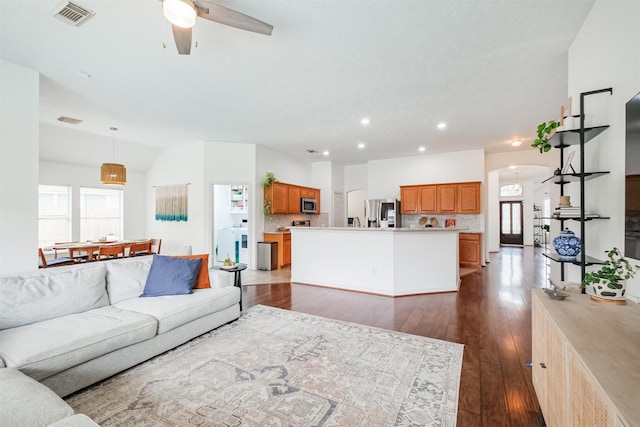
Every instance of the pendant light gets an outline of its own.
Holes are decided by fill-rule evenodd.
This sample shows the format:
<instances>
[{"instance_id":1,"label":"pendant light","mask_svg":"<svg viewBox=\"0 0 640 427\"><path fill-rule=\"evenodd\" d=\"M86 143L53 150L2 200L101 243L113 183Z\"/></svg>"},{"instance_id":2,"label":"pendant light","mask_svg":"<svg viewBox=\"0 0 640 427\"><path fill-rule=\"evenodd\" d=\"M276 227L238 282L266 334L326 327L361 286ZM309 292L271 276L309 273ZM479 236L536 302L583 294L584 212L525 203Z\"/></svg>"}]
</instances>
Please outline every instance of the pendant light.
<instances>
[{"instance_id":1,"label":"pendant light","mask_svg":"<svg viewBox=\"0 0 640 427\"><path fill-rule=\"evenodd\" d=\"M515 178L515 182L513 186L513 189L516 191L520 191L521 187L521 186L518 181L518 173L515 173L516 177Z\"/></svg>"},{"instance_id":2,"label":"pendant light","mask_svg":"<svg viewBox=\"0 0 640 427\"><path fill-rule=\"evenodd\" d=\"M124 165L115 163L104 163L101 166L101 180L102 184L111 185L125 185L126 181L126 169ZM112 139L113 161L115 162L115 133L118 129L114 127L109 128L112 132Z\"/></svg>"}]
</instances>

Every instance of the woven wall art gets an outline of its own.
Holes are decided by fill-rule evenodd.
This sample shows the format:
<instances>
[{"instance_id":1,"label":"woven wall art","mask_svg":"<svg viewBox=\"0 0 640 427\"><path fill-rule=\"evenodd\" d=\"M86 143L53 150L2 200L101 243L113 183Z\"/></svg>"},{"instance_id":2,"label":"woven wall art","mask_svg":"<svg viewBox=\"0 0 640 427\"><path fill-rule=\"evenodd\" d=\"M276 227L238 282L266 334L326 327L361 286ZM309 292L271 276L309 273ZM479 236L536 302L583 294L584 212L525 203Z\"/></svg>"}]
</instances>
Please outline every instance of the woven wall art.
<instances>
[{"instance_id":1,"label":"woven wall art","mask_svg":"<svg viewBox=\"0 0 640 427\"><path fill-rule=\"evenodd\" d=\"M188 184L181 184L179 185L170 185L156 186L156 208L155 219L159 221L188 221Z\"/></svg>"}]
</instances>

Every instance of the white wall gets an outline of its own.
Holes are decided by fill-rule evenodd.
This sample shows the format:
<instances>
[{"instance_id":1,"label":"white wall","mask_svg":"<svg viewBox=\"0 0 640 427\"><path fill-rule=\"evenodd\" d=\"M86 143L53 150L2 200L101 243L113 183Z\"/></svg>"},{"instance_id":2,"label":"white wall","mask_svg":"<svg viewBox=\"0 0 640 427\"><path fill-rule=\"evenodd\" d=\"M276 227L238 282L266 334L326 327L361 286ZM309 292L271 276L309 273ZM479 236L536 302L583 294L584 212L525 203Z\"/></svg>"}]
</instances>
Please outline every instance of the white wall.
<instances>
[{"instance_id":1,"label":"white wall","mask_svg":"<svg viewBox=\"0 0 640 427\"><path fill-rule=\"evenodd\" d=\"M586 251L592 256L603 257L605 251L613 247L623 248L624 244L625 103L640 90L640 1L617 1L597 0L569 51L569 93L573 98L573 111L579 112L579 92L613 87L613 95L603 94L586 97L584 110L589 124L607 124L611 127L595 139L588 143L585 152L586 169L611 171L606 176L586 182L585 208L610 217L610 220L586 222ZM640 276L628 283L627 295L638 301L640 297ZM569 280L579 280L579 268L569 267ZM569 185L568 189L573 201L579 193L578 185Z\"/></svg>"},{"instance_id":2,"label":"white wall","mask_svg":"<svg viewBox=\"0 0 640 427\"><path fill-rule=\"evenodd\" d=\"M368 184L367 179L367 174L368 164L359 164L357 165L349 165L344 167L344 190L347 192L354 190L363 190L367 191Z\"/></svg>"},{"instance_id":3,"label":"white wall","mask_svg":"<svg viewBox=\"0 0 640 427\"><path fill-rule=\"evenodd\" d=\"M252 144L238 144L206 141L203 145L204 190L203 201L205 205L203 229L202 233L205 238L205 247L204 252L213 254L214 247L213 238L214 229L220 227L212 222L213 214L213 197L212 188L213 184L242 184L248 186L248 236L249 268L254 268L256 253L257 241L262 240L262 228L258 234L256 223L263 224L262 205L262 190L261 181L256 183L256 146ZM228 210L228 201L225 206ZM257 204L258 197L261 202Z\"/></svg>"},{"instance_id":4,"label":"white wall","mask_svg":"<svg viewBox=\"0 0 640 427\"><path fill-rule=\"evenodd\" d=\"M487 185L486 224L485 243L486 259L489 259L488 254L490 252L498 252L500 249L500 235L499 231L500 223L500 217L499 204L500 200L499 193L499 169L488 172L487 181L486 179Z\"/></svg>"},{"instance_id":5,"label":"white wall","mask_svg":"<svg viewBox=\"0 0 640 427\"><path fill-rule=\"evenodd\" d=\"M342 218L342 223L346 225L346 195L344 190L345 178L344 166L330 161L316 162L311 164L312 178L312 186L321 189L321 212L328 214L328 225L333 226L338 225L337 218ZM344 208L338 212L334 205L334 197L335 193L342 193L345 199Z\"/></svg>"},{"instance_id":6,"label":"white wall","mask_svg":"<svg viewBox=\"0 0 640 427\"><path fill-rule=\"evenodd\" d=\"M0 67L0 150L0 273L5 274L37 268L38 225L38 203L39 89L39 72L1 60Z\"/></svg>"},{"instance_id":7,"label":"white wall","mask_svg":"<svg viewBox=\"0 0 640 427\"><path fill-rule=\"evenodd\" d=\"M205 253L210 253L207 244L207 236L205 232L205 227L207 211L205 206L206 192L210 189L205 185L204 172L204 142L198 142L169 148L159 156L155 163L147 173L145 186L147 218L147 236L151 238L162 238L162 254L169 254L178 252L184 247L190 245L194 254ZM173 185L190 183L188 194L188 222L163 222L155 220L155 186L162 185Z\"/></svg>"},{"instance_id":8,"label":"white wall","mask_svg":"<svg viewBox=\"0 0 640 427\"><path fill-rule=\"evenodd\" d=\"M368 162L367 172L368 176L368 198L393 198L400 199L400 185L426 184L485 181L485 174L484 170L485 160L484 150L469 150L465 151L419 156L389 159L372 161Z\"/></svg>"},{"instance_id":9,"label":"white wall","mask_svg":"<svg viewBox=\"0 0 640 427\"><path fill-rule=\"evenodd\" d=\"M145 174L127 171L127 184L122 187L109 187L102 184L100 180L100 168L82 166L60 163L41 161L39 165L39 184L49 185L72 186L72 240L79 240L80 234L80 224L78 219L80 215L80 187L122 189L124 193L124 235L119 237L125 239L150 238L155 237L146 234L145 176Z\"/></svg>"}]
</instances>

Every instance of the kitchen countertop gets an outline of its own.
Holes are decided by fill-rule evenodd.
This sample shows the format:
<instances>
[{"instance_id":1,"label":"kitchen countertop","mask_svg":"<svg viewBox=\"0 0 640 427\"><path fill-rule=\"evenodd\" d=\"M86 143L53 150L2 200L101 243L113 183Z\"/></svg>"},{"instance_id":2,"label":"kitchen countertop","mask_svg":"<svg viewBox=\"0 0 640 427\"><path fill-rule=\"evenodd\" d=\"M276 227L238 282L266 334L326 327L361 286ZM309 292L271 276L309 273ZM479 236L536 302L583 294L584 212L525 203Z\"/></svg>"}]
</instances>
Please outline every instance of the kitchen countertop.
<instances>
[{"instance_id":1,"label":"kitchen countertop","mask_svg":"<svg viewBox=\"0 0 640 427\"><path fill-rule=\"evenodd\" d=\"M308 230L315 231L319 230L338 231L351 231L358 232L362 231L379 232L443 232L441 231L450 232L454 232L452 231L460 232L464 231L469 232L467 229L458 227L450 227L446 228L442 227L435 227L397 228L371 228L341 227L292 227L296 230Z\"/></svg>"},{"instance_id":2,"label":"kitchen countertop","mask_svg":"<svg viewBox=\"0 0 640 427\"><path fill-rule=\"evenodd\" d=\"M285 234L289 234L292 232L290 231L280 231L266 232L266 231L262 234L271 234L278 235Z\"/></svg>"}]
</instances>

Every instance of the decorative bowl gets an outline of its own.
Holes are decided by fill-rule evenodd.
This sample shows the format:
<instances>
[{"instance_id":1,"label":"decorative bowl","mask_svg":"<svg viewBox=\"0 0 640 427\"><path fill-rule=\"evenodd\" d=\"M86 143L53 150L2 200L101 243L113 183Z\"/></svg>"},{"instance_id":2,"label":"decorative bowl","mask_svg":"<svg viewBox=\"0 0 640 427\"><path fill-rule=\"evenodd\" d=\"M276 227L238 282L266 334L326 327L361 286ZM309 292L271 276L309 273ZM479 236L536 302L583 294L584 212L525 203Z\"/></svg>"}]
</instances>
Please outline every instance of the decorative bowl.
<instances>
[{"instance_id":1,"label":"decorative bowl","mask_svg":"<svg viewBox=\"0 0 640 427\"><path fill-rule=\"evenodd\" d=\"M563 291L551 289L545 289L545 293L552 299L557 300L563 300L571 294L568 293Z\"/></svg>"},{"instance_id":2,"label":"decorative bowl","mask_svg":"<svg viewBox=\"0 0 640 427\"><path fill-rule=\"evenodd\" d=\"M235 264L231 265L221 265L220 268L224 270L230 270L235 268L238 266Z\"/></svg>"}]
</instances>

